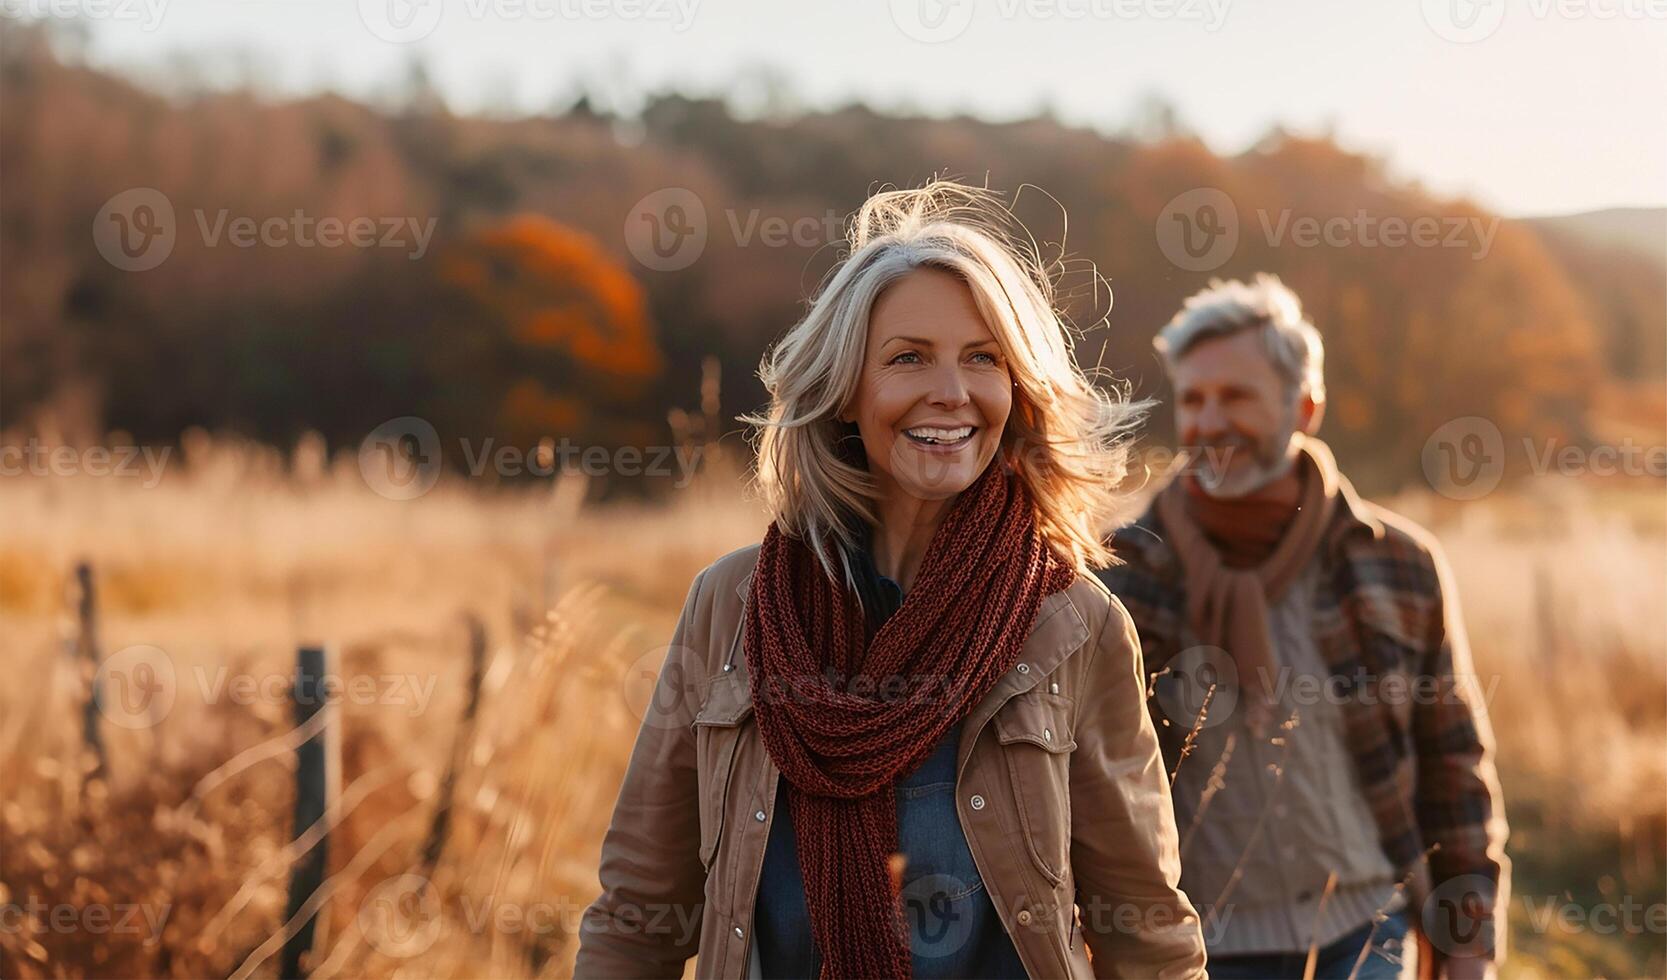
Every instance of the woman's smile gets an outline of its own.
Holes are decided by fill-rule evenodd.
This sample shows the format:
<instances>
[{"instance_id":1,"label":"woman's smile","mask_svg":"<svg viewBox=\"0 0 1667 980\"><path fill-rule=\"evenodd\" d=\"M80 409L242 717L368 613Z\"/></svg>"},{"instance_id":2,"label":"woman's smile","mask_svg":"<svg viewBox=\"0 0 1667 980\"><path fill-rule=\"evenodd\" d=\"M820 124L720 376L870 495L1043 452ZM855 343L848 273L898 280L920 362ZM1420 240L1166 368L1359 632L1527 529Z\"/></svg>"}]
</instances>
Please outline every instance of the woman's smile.
<instances>
[{"instance_id":1,"label":"woman's smile","mask_svg":"<svg viewBox=\"0 0 1667 980\"><path fill-rule=\"evenodd\" d=\"M904 430L902 434L919 451L936 455L952 455L972 445L978 427L970 425L949 426L937 425L917 425Z\"/></svg>"}]
</instances>

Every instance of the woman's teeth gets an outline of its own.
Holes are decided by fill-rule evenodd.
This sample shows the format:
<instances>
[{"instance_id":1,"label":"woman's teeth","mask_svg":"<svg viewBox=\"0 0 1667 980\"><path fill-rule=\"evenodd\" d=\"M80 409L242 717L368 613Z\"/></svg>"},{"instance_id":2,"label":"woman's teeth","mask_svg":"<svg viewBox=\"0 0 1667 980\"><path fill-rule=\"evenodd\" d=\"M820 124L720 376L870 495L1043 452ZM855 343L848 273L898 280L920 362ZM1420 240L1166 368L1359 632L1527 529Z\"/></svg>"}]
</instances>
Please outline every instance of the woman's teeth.
<instances>
[{"instance_id":1,"label":"woman's teeth","mask_svg":"<svg viewBox=\"0 0 1667 980\"><path fill-rule=\"evenodd\" d=\"M969 425L956 428L950 429L931 427L917 427L905 431L905 435L916 441L928 444L952 444L969 438L975 429Z\"/></svg>"}]
</instances>

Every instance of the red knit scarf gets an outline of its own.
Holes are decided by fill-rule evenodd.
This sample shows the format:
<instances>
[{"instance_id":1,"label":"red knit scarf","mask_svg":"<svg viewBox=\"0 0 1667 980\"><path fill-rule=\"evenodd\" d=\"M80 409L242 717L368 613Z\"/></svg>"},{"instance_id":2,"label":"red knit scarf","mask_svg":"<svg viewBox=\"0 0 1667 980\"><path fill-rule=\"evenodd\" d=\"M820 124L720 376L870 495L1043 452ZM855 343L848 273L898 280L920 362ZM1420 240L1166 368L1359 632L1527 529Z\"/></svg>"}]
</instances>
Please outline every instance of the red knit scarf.
<instances>
[{"instance_id":1,"label":"red knit scarf","mask_svg":"<svg viewBox=\"0 0 1667 980\"><path fill-rule=\"evenodd\" d=\"M1260 565L1272 555L1301 509L1301 490L1305 485L1306 471L1299 466L1293 473L1245 497L1221 498L1212 496L1203 489L1193 474L1187 473L1178 479L1185 492L1184 503L1187 513L1220 555L1223 564L1230 568L1250 568ZM1294 480L1300 488L1296 499L1286 499L1286 483Z\"/></svg>"},{"instance_id":2,"label":"red knit scarf","mask_svg":"<svg viewBox=\"0 0 1667 980\"><path fill-rule=\"evenodd\" d=\"M911 969L907 928L887 863L897 846L895 781L920 765L949 728L965 716L1016 662L1044 597L1070 586L1077 572L1049 548L1036 531L1034 505L1026 486L997 459L954 503L930 542L914 586L869 643L862 614L844 583L830 578L806 545L769 526L752 580L743 638L756 719L765 748L790 784L789 800L813 937L821 956L821 978L908 977Z\"/></svg>"}]
</instances>

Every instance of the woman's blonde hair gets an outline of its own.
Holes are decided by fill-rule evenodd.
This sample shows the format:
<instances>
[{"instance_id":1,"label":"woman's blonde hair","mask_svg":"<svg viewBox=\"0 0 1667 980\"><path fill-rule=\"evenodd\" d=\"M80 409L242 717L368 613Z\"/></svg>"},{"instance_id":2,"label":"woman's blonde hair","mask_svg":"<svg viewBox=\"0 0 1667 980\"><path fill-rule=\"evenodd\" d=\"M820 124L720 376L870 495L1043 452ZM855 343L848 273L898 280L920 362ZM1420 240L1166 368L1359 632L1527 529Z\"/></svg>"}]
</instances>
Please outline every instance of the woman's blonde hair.
<instances>
[{"instance_id":1,"label":"woman's blonde hair","mask_svg":"<svg viewBox=\"0 0 1667 980\"><path fill-rule=\"evenodd\" d=\"M1073 328L1055 304L1056 282L1033 239L993 191L936 178L921 189L883 191L868 198L849 223L848 254L829 275L807 314L764 356L758 373L771 399L767 413L740 416L758 435L757 487L782 531L807 542L831 576L855 584L842 547L834 556L823 542L830 533L849 548L859 541L858 519L875 523L877 488L861 452L842 448L853 427L837 418L856 395L865 351L870 310L883 290L916 268L950 271L966 283L1005 357L1015 384L1013 405L1000 448L1034 498L1039 532L1058 554L1084 571L1113 562L1104 538L1124 517L1129 497L1120 487L1128 467L1128 431L1140 420L1148 403L1131 403L1123 385L1108 392L1094 385L1073 358Z\"/></svg>"}]
</instances>

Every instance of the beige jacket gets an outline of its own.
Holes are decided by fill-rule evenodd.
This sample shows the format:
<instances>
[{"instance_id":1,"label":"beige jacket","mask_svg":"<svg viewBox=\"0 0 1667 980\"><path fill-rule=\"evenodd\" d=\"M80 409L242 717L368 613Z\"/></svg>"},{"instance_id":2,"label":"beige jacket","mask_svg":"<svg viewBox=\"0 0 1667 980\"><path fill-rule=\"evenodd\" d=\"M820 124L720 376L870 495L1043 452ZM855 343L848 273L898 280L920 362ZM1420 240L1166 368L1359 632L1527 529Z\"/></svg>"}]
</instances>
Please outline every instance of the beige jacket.
<instances>
[{"instance_id":1,"label":"beige jacket","mask_svg":"<svg viewBox=\"0 0 1667 980\"><path fill-rule=\"evenodd\" d=\"M1080 576L1071 587L1044 600L1017 664L967 716L958 751L958 813L978 870L1027 970L1034 977L1202 977L1206 957L1196 911L1180 890L1177 833L1158 743L1146 705L1138 640L1129 614L1093 576ZM775 812L778 775L753 722L741 628L758 545L727 554L700 573L691 588L631 758L600 858L601 895L583 914L577 977L678 977L691 954L699 977L743 978L747 973L755 899L771 820L791 818Z\"/></svg>"}]
</instances>

